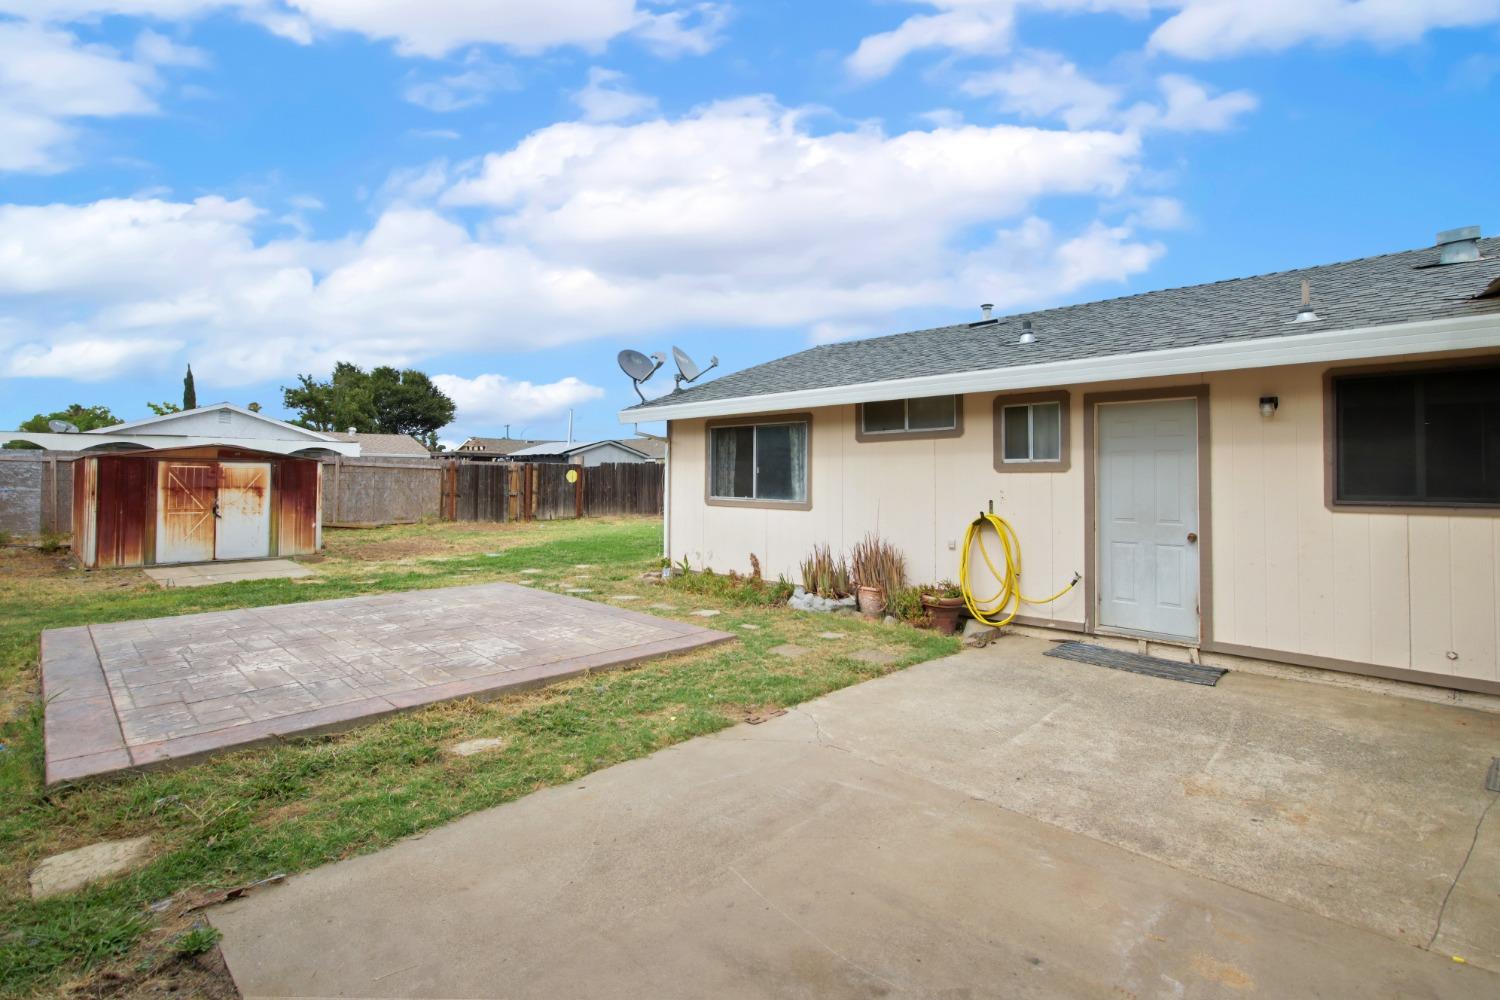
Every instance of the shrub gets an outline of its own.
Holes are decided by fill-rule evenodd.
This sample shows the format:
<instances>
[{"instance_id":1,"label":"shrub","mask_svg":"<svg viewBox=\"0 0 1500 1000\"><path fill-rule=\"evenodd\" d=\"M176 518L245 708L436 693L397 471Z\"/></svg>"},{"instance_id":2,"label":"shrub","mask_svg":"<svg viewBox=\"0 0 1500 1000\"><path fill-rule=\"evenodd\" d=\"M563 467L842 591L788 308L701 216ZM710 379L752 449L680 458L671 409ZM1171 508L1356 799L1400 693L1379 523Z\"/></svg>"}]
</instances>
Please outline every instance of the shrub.
<instances>
[{"instance_id":1,"label":"shrub","mask_svg":"<svg viewBox=\"0 0 1500 1000\"><path fill-rule=\"evenodd\" d=\"M4 547L10 545L13 539L11 533L4 531L0 531L0 547Z\"/></svg>"},{"instance_id":2,"label":"shrub","mask_svg":"<svg viewBox=\"0 0 1500 1000\"><path fill-rule=\"evenodd\" d=\"M895 592L887 592L887 612L902 621L914 625L924 625L928 623L929 615L921 600L925 588L916 586L900 587Z\"/></svg>"},{"instance_id":3,"label":"shrub","mask_svg":"<svg viewBox=\"0 0 1500 1000\"><path fill-rule=\"evenodd\" d=\"M873 531L853 548L850 559L853 580L856 586L876 587L889 597L904 588L906 583L906 562L903 554L892 545L880 539Z\"/></svg>"},{"instance_id":4,"label":"shrub","mask_svg":"<svg viewBox=\"0 0 1500 1000\"><path fill-rule=\"evenodd\" d=\"M848 564L842 557L834 558L828 545L814 546L813 552L801 562L800 568L803 587L809 592L825 598L837 599L849 596L853 590Z\"/></svg>"},{"instance_id":5,"label":"shrub","mask_svg":"<svg viewBox=\"0 0 1500 1000\"><path fill-rule=\"evenodd\" d=\"M67 536L54 532L43 532L37 546L43 553L52 554L59 552L68 547Z\"/></svg>"}]
</instances>

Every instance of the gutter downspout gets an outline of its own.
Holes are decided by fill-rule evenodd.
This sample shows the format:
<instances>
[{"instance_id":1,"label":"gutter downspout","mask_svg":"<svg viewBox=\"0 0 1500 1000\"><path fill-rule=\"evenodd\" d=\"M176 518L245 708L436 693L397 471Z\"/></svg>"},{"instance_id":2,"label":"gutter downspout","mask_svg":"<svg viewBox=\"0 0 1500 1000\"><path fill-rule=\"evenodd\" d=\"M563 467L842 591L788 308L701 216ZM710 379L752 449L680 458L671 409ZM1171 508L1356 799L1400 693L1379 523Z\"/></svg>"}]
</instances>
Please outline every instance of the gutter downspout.
<instances>
[{"instance_id":1,"label":"gutter downspout","mask_svg":"<svg viewBox=\"0 0 1500 1000\"><path fill-rule=\"evenodd\" d=\"M663 535L662 552L666 565L663 570L663 577L670 575L672 563L670 543L671 481L671 454L672 422L668 421L666 428L666 437L663 462Z\"/></svg>"}]
</instances>

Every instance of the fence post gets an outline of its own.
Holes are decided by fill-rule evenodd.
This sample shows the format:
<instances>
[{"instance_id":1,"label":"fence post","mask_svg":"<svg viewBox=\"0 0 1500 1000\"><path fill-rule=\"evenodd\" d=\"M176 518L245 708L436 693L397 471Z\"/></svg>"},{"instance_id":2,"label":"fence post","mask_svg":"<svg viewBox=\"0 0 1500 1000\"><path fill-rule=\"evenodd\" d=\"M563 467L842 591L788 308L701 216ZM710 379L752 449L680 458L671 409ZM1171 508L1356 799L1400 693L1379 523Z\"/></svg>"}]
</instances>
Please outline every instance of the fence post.
<instances>
[{"instance_id":1,"label":"fence post","mask_svg":"<svg viewBox=\"0 0 1500 1000\"><path fill-rule=\"evenodd\" d=\"M575 498L575 519L582 519L584 515L584 481L587 474L584 466L580 464L577 469L578 476L574 484Z\"/></svg>"}]
</instances>

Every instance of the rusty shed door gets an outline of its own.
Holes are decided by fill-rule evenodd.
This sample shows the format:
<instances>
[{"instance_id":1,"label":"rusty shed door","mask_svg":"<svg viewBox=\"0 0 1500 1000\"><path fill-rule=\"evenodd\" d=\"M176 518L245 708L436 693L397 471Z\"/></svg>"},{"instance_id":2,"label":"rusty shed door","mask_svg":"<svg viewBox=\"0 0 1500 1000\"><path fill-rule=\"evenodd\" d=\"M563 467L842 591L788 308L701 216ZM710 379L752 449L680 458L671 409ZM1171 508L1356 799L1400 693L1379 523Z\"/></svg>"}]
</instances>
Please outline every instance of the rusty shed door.
<instances>
[{"instance_id":1,"label":"rusty shed door","mask_svg":"<svg viewBox=\"0 0 1500 1000\"><path fill-rule=\"evenodd\" d=\"M218 517L214 558L222 560L267 557L270 553L270 489L271 467L269 463L225 462L220 464L216 512Z\"/></svg>"},{"instance_id":2,"label":"rusty shed door","mask_svg":"<svg viewBox=\"0 0 1500 1000\"><path fill-rule=\"evenodd\" d=\"M161 461L158 467L158 494L155 562L160 563L176 563L208 561L214 559L215 531L216 464L211 462L185 462Z\"/></svg>"}]
</instances>

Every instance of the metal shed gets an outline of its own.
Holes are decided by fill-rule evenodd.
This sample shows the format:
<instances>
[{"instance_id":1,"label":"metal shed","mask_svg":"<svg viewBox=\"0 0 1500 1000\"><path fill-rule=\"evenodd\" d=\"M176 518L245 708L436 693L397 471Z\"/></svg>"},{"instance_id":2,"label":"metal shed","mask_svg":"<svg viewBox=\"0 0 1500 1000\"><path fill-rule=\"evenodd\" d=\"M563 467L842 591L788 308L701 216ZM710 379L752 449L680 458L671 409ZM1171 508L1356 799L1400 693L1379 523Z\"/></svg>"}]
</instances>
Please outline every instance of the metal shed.
<instances>
[{"instance_id":1,"label":"metal shed","mask_svg":"<svg viewBox=\"0 0 1500 1000\"><path fill-rule=\"evenodd\" d=\"M87 568L127 567L292 556L316 552L321 546L321 458L360 455L360 447L226 402L89 431L0 432L0 438L26 441L46 449L68 449L81 454L73 466L73 554Z\"/></svg>"}]
</instances>

